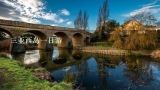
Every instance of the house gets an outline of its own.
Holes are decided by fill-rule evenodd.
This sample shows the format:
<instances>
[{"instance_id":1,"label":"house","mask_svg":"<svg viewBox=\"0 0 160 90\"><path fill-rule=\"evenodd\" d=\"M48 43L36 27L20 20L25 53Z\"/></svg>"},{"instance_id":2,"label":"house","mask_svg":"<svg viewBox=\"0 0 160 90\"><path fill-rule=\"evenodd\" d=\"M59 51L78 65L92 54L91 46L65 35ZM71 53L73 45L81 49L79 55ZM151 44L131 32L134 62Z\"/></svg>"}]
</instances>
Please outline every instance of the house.
<instances>
[{"instance_id":1,"label":"house","mask_svg":"<svg viewBox=\"0 0 160 90\"><path fill-rule=\"evenodd\" d=\"M145 33L145 26L140 22L136 20L130 20L126 22L122 25L122 29L127 35L131 34L132 31L138 31L138 33L141 33L139 34L144 33Z\"/></svg>"},{"instance_id":2,"label":"house","mask_svg":"<svg viewBox=\"0 0 160 90\"><path fill-rule=\"evenodd\" d=\"M136 20L130 20L126 22L122 25L123 30L144 30L144 25L138 21Z\"/></svg>"}]
</instances>

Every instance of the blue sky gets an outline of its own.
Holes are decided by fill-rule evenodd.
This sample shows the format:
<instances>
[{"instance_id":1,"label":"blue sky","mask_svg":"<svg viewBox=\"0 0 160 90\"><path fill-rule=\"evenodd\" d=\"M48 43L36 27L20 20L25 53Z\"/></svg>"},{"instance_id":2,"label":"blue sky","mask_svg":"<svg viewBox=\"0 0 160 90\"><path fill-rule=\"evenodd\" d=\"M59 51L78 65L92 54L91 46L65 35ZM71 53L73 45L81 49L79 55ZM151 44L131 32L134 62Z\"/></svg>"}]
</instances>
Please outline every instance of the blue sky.
<instances>
[{"instance_id":1,"label":"blue sky","mask_svg":"<svg viewBox=\"0 0 160 90\"><path fill-rule=\"evenodd\" d=\"M3 19L20 21L32 23L46 24L48 25L59 26L70 27L74 27L73 23L80 9L81 10L86 10L89 16L89 29L91 30L95 30L97 21L99 7L101 6L104 0L1 0L0 3L0 12L2 12L4 13L0 13L0 18ZM133 16L139 13L149 12L153 13L159 20L160 14L160 0L109 0L109 9L110 13L109 18L114 19L123 24L124 20L126 20L128 17Z\"/></svg>"}]
</instances>

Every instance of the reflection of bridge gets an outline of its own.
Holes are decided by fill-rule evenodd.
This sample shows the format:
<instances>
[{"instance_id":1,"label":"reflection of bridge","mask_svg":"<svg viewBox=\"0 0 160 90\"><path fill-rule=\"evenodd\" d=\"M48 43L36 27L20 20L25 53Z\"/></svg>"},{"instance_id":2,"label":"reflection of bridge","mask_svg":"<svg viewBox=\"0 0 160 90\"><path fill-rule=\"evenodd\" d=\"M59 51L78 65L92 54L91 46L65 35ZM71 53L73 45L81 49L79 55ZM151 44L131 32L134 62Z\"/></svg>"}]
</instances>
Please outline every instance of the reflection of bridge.
<instances>
[{"instance_id":1,"label":"reflection of bridge","mask_svg":"<svg viewBox=\"0 0 160 90\"><path fill-rule=\"evenodd\" d=\"M60 45L57 46L61 47L66 47L64 48L68 47L69 44L72 44L73 47L82 46L86 45L85 44L85 42L89 42L90 35L91 34L87 32L82 30L78 30L71 28L59 27L46 25L34 24L27 23L15 21L1 20L0 21L0 32L3 32L8 34L12 38L17 38L19 36L23 35L25 33L31 33L35 35L39 38L39 41L38 48L43 49L47 48L46 47L47 42L48 38L54 35L56 35L56 36L61 38L62 41Z\"/></svg>"}]
</instances>

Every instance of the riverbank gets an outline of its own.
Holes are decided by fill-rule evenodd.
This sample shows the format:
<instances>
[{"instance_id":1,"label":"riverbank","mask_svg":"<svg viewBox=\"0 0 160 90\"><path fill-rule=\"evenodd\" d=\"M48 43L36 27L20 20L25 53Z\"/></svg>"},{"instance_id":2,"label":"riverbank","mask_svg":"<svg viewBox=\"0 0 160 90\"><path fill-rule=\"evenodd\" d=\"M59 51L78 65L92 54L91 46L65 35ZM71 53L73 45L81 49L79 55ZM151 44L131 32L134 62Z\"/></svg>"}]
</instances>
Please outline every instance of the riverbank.
<instances>
[{"instance_id":1,"label":"riverbank","mask_svg":"<svg viewBox=\"0 0 160 90\"><path fill-rule=\"evenodd\" d=\"M30 69L27 69L22 65L17 61L5 58L0 57L0 90L23 90L21 89L26 90L72 90L72 86L71 85L64 82L58 83L53 83L46 80L41 80L37 77L35 77L32 73Z\"/></svg>"},{"instance_id":2,"label":"riverbank","mask_svg":"<svg viewBox=\"0 0 160 90\"><path fill-rule=\"evenodd\" d=\"M83 47L82 50L83 52L95 54L111 55L123 55L130 56L128 55L142 56L152 56L152 52L153 54L154 50L140 50L136 51L130 50L124 50L112 48L98 47L89 46L87 47Z\"/></svg>"}]
</instances>

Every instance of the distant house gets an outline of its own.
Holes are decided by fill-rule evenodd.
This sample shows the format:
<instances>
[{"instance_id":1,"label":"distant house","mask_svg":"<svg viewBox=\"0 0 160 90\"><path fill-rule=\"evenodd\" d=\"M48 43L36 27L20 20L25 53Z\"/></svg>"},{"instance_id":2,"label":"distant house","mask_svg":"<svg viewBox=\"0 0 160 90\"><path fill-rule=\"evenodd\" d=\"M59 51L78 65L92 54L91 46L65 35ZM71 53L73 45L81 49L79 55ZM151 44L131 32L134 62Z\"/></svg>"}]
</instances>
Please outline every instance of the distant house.
<instances>
[{"instance_id":1,"label":"distant house","mask_svg":"<svg viewBox=\"0 0 160 90\"><path fill-rule=\"evenodd\" d=\"M125 22L122 27L124 31L125 30L144 30L144 25L138 21L134 20L130 20L126 22Z\"/></svg>"},{"instance_id":2,"label":"distant house","mask_svg":"<svg viewBox=\"0 0 160 90\"><path fill-rule=\"evenodd\" d=\"M144 33L145 33L145 26L140 22L136 20L130 20L126 22L122 25L122 30L125 31L125 34L130 35L132 31L138 31L138 33L141 33L139 34Z\"/></svg>"}]
</instances>

